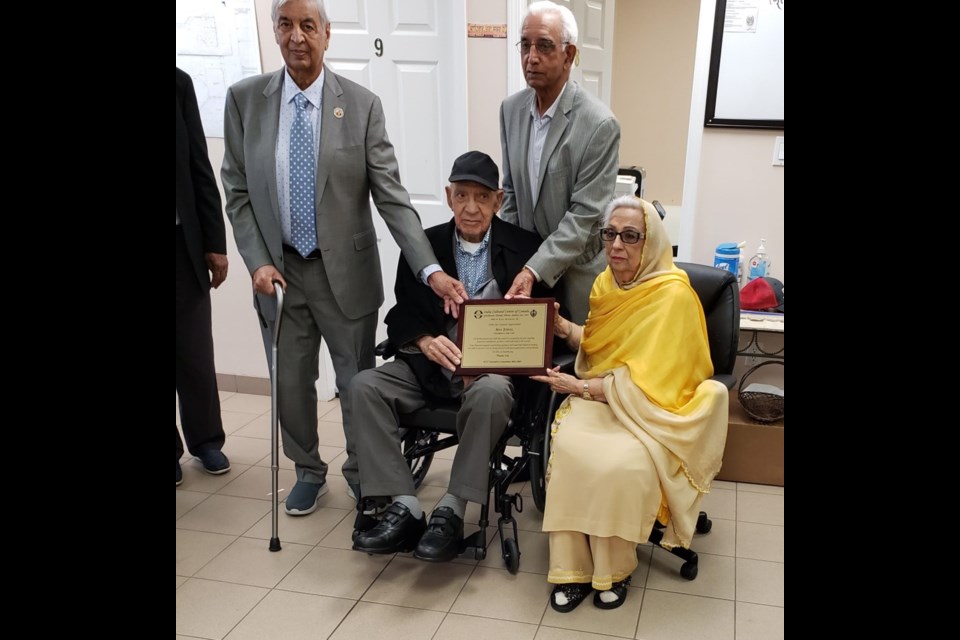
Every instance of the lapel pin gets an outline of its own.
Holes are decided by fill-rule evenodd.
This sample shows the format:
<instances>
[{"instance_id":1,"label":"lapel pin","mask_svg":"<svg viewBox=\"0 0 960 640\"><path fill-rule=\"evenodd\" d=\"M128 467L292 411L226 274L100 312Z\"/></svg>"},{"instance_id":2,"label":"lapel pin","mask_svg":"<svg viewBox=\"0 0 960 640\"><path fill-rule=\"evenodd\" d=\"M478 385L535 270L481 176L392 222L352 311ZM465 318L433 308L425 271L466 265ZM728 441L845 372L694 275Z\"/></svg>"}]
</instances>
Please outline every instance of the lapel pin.
<instances>
[{"instance_id":1,"label":"lapel pin","mask_svg":"<svg viewBox=\"0 0 960 640\"><path fill-rule=\"evenodd\" d=\"M336 107L333 111L334 117L338 119L342 118L344 114L344 110L340 107Z\"/></svg>"}]
</instances>

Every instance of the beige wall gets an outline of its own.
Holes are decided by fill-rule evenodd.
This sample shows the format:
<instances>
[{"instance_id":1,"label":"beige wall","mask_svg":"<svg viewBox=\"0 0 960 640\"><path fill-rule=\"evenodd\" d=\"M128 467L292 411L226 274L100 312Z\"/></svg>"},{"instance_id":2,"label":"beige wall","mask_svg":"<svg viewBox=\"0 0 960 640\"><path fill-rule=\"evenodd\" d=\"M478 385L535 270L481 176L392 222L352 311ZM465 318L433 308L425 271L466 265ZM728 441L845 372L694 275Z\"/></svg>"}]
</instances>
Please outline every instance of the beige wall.
<instances>
[{"instance_id":1,"label":"beige wall","mask_svg":"<svg viewBox=\"0 0 960 640\"><path fill-rule=\"evenodd\" d=\"M699 0L620 0L616 5L613 69L612 108L621 124L620 164L642 166L647 172L646 196L648 200L656 199L665 205L681 205L682 197L699 6Z\"/></svg>"},{"instance_id":2,"label":"beige wall","mask_svg":"<svg viewBox=\"0 0 960 640\"><path fill-rule=\"evenodd\" d=\"M494 159L499 167L501 163L501 152L499 130L499 107L507 93L506 65L507 47L511 46L510 39L484 38L467 38L468 77L468 116L469 128L468 137L470 149L485 152ZM467 19L469 23L488 24L507 24L506 0L467 0Z\"/></svg>"},{"instance_id":3,"label":"beige wall","mask_svg":"<svg viewBox=\"0 0 960 640\"><path fill-rule=\"evenodd\" d=\"M708 128L704 130L697 197L697 206L692 257L694 262L711 264L716 246L723 242L747 241L745 253L748 260L758 247L761 237L766 239L765 247L772 261L771 275L784 281L784 166L772 166L775 139L783 131L758 131L731 129Z\"/></svg>"}]
</instances>

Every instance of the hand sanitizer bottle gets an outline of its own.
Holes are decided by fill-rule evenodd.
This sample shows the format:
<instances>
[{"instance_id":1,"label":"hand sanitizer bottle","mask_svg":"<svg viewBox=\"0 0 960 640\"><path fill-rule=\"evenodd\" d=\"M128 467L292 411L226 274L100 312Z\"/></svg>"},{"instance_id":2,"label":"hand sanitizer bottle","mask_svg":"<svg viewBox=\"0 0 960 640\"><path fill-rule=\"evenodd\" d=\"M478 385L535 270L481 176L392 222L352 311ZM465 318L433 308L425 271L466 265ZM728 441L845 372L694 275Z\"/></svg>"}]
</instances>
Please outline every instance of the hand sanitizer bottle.
<instances>
[{"instance_id":1,"label":"hand sanitizer bottle","mask_svg":"<svg viewBox=\"0 0 960 640\"><path fill-rule=\"evenodd\" d=\"M768 274L770 267L770 260L766 254L766 250L764 244L766 239L761 239L761 243L755 255L751 258L749 263L748 282L760 277L764 277Z\"/></svg>"}]
</instances>

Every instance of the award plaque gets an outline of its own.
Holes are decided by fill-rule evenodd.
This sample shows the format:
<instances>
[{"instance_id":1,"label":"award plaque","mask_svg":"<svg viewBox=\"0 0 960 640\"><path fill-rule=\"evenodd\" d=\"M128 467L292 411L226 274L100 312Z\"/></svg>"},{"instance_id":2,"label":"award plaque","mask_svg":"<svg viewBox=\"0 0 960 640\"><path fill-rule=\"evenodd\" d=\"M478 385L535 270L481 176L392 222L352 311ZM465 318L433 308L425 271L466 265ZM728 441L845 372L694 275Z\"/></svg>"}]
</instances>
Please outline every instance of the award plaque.
<instances>
[{"instance_id":1,"label":"award plaque","mask_svg":"<svg viewBox=\"0 0 960 640\"><path fill-rule=\"evenodd\" d=\"M553 298L514 298L509 300L468 300L460 305L459 313L457 345L462 354L460 364L455 373L459 375L478 375L484 373L496 373L506 375L531 375L542 374L552 363L553 328L555 311Z\"/></svg>"}]
</instances>

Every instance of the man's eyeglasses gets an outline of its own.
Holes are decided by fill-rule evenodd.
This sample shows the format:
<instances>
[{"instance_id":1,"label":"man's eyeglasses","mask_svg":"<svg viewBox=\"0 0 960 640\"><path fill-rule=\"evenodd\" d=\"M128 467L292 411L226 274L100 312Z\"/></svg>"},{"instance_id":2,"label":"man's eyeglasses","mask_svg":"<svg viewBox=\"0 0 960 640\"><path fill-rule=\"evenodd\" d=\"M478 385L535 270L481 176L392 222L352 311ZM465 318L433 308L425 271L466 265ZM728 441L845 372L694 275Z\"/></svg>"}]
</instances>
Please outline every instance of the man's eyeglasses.
<instances>
[{"instance_id":1,"label":"man's eyeglasses","mask_svg":"<svg viewBox=\"0 0 960 640\"><path fill-rule=\"evenodd\" d=\"M626 229L619 232L612 228L607 227L599 230L600 235L603 241L608 242L613 242L619 235L623 243L628 244L636 244L640 240L645 238L645 233L630 229Z\"/></svg>"},{"instance_id":2,"label":"man's eyeglasses","mask_svg":"<svg viewBox=\"0 0 960 640\"><path fill-rule=\"evenodd\" d=\"M543 39L545 40L539 40L534 43L523 40L515 44L523 56L529 54L531 47L535 46L540 55L549 55L558 45L552 41ZM561 42L561 47L570 43L568 42Z\"/></svg>"}]
</instances>

